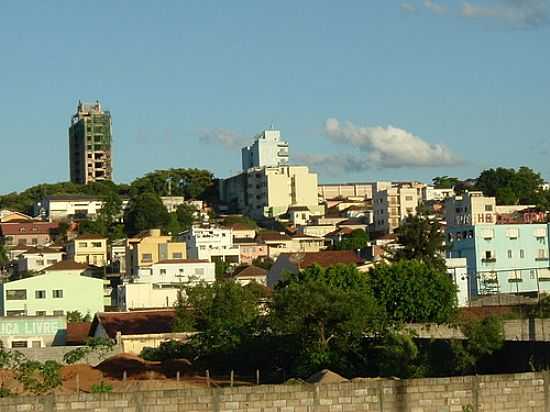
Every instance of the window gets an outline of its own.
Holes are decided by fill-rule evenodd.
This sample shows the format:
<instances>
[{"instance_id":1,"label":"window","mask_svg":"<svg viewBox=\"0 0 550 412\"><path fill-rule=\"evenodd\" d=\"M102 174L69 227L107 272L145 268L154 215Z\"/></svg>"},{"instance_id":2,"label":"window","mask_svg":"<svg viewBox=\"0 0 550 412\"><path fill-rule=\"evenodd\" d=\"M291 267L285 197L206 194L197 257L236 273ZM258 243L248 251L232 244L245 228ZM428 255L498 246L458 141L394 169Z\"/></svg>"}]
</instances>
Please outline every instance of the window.
<instances>
[{"instance_id":1,"label":"window","mask_svg":"<svg viewBox=\"0 0 550 412\"><path fill-rule=\"evenodd\" d=\"M38 243L38 239L36 238L32 238L32 240L31 240L33 245L37 245Z\"/></svg>"},{"instance_id":2,"label":"window","mask_svg":"<svg viewBox=\"0 0 550 412\"><path fill-rule=\"evenodd\" d=\"M166 275L166 269L160 269L160 274L162 275Z\"/></svg>"},{"instance_id":3,"label":"window","mask_svg":"<svg viewBox=\"0 0 550 412\"><path fill-rule=\"evenodd\" d=\"M6 300L26 300L27 298L27 290L23 289L16 289L12 290L7 290L6 293Z\"/></svg>"},{"instance_id":4,"label":"window","mask_svg":"<svg viewBox=\"0 0 550 412\"><path fill-rule=\"evenodd\" d=\"M79 242L78 245L78 247L85 248L87 247L87 242Z\"/></svg>"},{"instance_id":5,"label":"window","mask_svg":"<svg viewBox=\"0 0 550 412\"><path fill-rule=\"evenodd\" d=\"M9 310L6 312L7 316L25 316L26 314L24 310Z\"/></svg>"},{"instance_id":6,"label":"window","mask_svg":"<svg viewBox=\"0 0 550 412\"><path fill-rule=\"evenodd\" d=\"M492 205L488 205L490 204L486 205L485 206L485 210L486 212L490 212L494 210L493 209Z\"/></svg>"},{"instance_id":7,"label":"window","mask_svg":"<svg viewBox=\"0 0 550 412\"><path fill-rule=\"evenodd\" d=\"M64 316L64 311L62 310L54 310L53 313L54 316Z\"/></svg>"},{"instance_id":8,"label":"window","mask_svg":"<svg viewBox=\"0 0 550 412\"><path fill-rule=\"evenodd\" d=\"M20 341L12 341L11 346L13 348L27 348L28 346L28 345L27 341L22 341L22 340Z\"/></svg>"},{"instance_id":9,"label":"window","mask_svg":"<svg viewBox=\"0 0 550 412\"><path fill-rule=\"evenodd\" d=\"M44 264L44 260L42 259L36 261L36 265L41 266L45 265Z\"/></svg>"},{"instance_id":10,"label":"window","mask_svg":"<svg viewBox=\"0 0 550 412\"><path fill-rule=\"evenodd\" d=\"M35 298L38 299L45 299L46 297L46 291L44 290L36 290L35 293Z\"/></svg>"},{"instance_id":11,"label":"window","mask_svg":"<svg viewBox=\"0 0 550 412\"><path fill-rule=\"evenodd\" d=\"M405 196L405 201L413 201L413 196Z\"/></svg>"},{"instance_id":12,"label":"window","mask_svg":"<svg viewBox=\"0 0 550 412\"><path fill-rule=\"evenodd\" d=\"M144 253L143 255L142 253L142 261L145 262L152 262L152 254L148 253Z\"/></svg>"},{"instance_id":13,"label":"window","mask_svg":"<svg viewBox=\"0 0 550 412\"><path fill-rule=\"evenodd\" d=\"M547 258L547 256L546 249L538 249L537 255L537 259L542 260L548 259Z\"/></svg>"},{"instance_id":14,"label":"window","mask_svg":"<svg viewBox=\"0 0 550 412\"><path fill-rule=\"evenodd\" d=\"M508 258L511 259L513 255L512 254L512 250L508 250L507 253Z\"/></svg>"},{"instance_id":15,"label":"window","mask_svg":"<svg viewBox=\"0 0 550 412\"><path fill-rule=\"evenodd\" d=\"M181 259L183 258L183 254L181 253L173 253L172 256L173 259Z\"/></svg>"},{"instance_id":16,"label":"window","mask_svg":"<svg viewBox=\"0 0 550 412\"><path fill-rule=\"evenodd\" d=\"M56 259L48 259L47 262L48 265L52 265L58 262L57 261Z\"/></svg>"},{"instance_id":17,"label":"window","mask_svg":"<svg viewBox=\"0 0 550 412\"><path fill-rule=\"evenodd\" d=\"M53 290L52 293L52 297L55 298L63 298L63 290Z\"/></svg>"},{"instance_id":18,"label":"window","mask_svg":"<svg viewBox=\"0 0 550 412\"><path fill-rule=\"evenodd\" d=\"M525 256L525 252L522 248L520 251L520 258L524 258Z\"/></svg>"},{"instance_id":19,"label":"window","mask_svg":"<svg viewBox=\"0 0 550 412\"><path fill-rule=\"evenodd\" d=\"M92 247L96 248L100 248L102 247L102 243L100 242L92 242Z\"/></svg>"},{"instance_id":20,"label":"window","mask_svg":"<svg viewBox=\"0 0 550 412\"><path fill-rule=\"evenodd\" d=\"M46 311L37 311L36 314L36 316L46 316Z\"/></svg>"}]
</instances>

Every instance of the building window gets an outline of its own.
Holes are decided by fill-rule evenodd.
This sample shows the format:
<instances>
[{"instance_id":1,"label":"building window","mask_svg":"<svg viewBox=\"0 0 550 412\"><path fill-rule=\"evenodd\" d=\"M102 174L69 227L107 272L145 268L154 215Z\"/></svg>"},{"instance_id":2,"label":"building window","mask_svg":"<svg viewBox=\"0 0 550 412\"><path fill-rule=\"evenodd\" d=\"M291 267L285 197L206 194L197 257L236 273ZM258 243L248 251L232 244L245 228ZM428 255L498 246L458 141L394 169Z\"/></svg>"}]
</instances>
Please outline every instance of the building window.
<instances>
[{"instance_id":1,"label":"building window","mask_svg":"<svg viewBox=\"0 0 550 412\"><path fill-rule=\"evenodd\" d=\"M26 314L24 310L8 310L6 313L7 316L25 316Z\"/></svg>"},{"instance_id":2,"label":"building window","mask_svg":"<svg viewBox=\"0 0 550 412\"><path fill-rule=\"evenodd\" d=\"M53 290L52 293L53 298L63 298L63 290Z\"/></svg>"},{"instance_id":3,"label":"building window","mask_svg":"<svg viewBox=\"0 0 550 412\"><path fill-rule=\"evenodd\" d=\"M36 290L35 293L35 298L38 299L45 299L46 297L46 291L44 290Z\"/></svg>"},{"instance_id":4,"label":"building window","mask_svg":"<svg viewBox=\"0 0 550 412\"><path fill-rule=\"evenodd\" d=\"M181 253L173 253L172 256L173 259L181 259L183 258L183 254Z\"/></svg>"},{"instance_id":5,"label":"building window","mask_svg":"<svg viewBox=\"0 0 550 412\"><path fill-rule=\"evenodd\" d=\"M508 258L511 259L513 255L512 254L512 250L508 250L507 253Z\"/></svg>"},{"instance_id":6,"label":"building window","mask_svg":"<svg viewBox=\"0 0 550 412\"><path fill-rule=\"evenodd\" d=\"M521 249L520 252L520 258L524 258L525 257L525 253L523 249Z\"/></svg>"},{"instance_id":7,"label":"building window","mask_svg":"<svg viewBox=\"0 0 550 412\"><path fill-rule=\"evenodd\" d=\"M142 261L145 262L152 262L152 254L146 253L144 254L142 254Z\"/></svg>"},{"instance_id":8,"label":"building window","mask_svg":"<svg viewBox=\"0 0 550 412\"><path fill-rule=\"evenodd\" d=\"M37 245L38 243L38 239L36 238L32 238L32 240L31 240L33 245Z\"/></svg>"},{"instance_id":9,"label":"building window","mask_svg":"<svg viewBox=\"0 0 550 412\"><path fill-rule=\"evenodd\" d=\"M37 260L36 263L37 266L42 266L44 265L44 261L42 258L41 260Z\"/></svg>"},{"instance_id":10,"label":"building window","mask_svg":"<svg viewBox=\"0 0 550 412\"><path fill-rule=\"evenodd\" d=\"M6 300L26 300L27 298L27 290L25 289L21 289L17 290L7 290L6 293Z\"/></svg>"},{"instance_id":11,"label":"building window","mask_svg":"<svg viewBox=\"0 0 550 412\"><path fill-rule=\"evenodd\" d=\"M160 269L160 274L162 275L166 275L167 272L166 269Z\"/></svg>"},{"instance_id":12,"label":"building window","mask_svg":"<svg viewBox=\"0 0 550 412\"><path fill-rule=\"evenodd\" d=\"M78 247L82 248L86 248L87 246L87 242L79 242L78 245Z\"/></svg>"},{"instance_id":13,"label":"building window","mask_svg":"<svg viewBox=\"0 0 550 412\"><path fill-rule=\"evenodd\" d=\"M62 310L54 310L53 312L53 316L64 316L64 311Z\"/></svg>"},{"instance_id":14,"label":"building window","mask_svg":"<svg viewBox=\"0 0 550 412\"><path fill-rule=\"evenodd\" d=\"M48 259L47 262L48 265L52 265L58 262L57 261L56 259Z\"/></svg>"},{"instance_id":15,"label":"building window","mask_svg":"<svg viewBox=\"0 0 550 412\"><path fill-rule=\"evenodd\" d=\"M27 348L28 346L28 345L27 341L19 340L17 341L12 341L11 343L11 347L14 348Z\"/></svg>"},{"instance_id":16,"label":"building window","mask_svg":"<svg viewBox=\"0 0 550 412\"><path fill-rule=\"evenodd\" d=\"M494 210L493 209L492 205L485 205L485 210L486 212L490 212Z\"/></svg>"},{"instance_id":17,"label":"building window","mask_svg":"<svg viewBox=\"0 0 550 412\"><path fill-rule=\"evenodd\" d=\"M36 316L46 316L46 311L37 311L36 314Z\"/></svg>"},{"instance_id":18,"label":"building window","mask_svg":"<svg viewBox=\"0 0 550 412\"><path fill-rule=\"evenodd\" d=\"M96 248L100 248L102 247L102 243L100 242L92 242L92 247Z\"/></svg>"}]
</instances>

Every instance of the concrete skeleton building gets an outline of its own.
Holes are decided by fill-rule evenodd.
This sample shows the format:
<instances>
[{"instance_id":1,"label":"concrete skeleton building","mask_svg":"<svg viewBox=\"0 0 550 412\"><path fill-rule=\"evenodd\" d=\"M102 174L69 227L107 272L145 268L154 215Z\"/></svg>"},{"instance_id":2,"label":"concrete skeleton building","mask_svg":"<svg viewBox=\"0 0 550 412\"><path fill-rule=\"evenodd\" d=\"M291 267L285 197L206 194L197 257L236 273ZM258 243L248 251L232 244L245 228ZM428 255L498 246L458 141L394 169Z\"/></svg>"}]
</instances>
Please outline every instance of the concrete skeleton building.
<instances>
[{"instance_id":1,"label":"concrete skeleton building","mask_svg":"<svg viewBox=\"0 0 550 412\"><path fill-rule=\"evenodd\" d=\"M70 179L72 183L85 184L91 182L112 180L112 124L110 112L102 110L100 103L83 103L79 101L77 111L72 117L69 129L69 145Z\"/></svg>"}]
</instances>

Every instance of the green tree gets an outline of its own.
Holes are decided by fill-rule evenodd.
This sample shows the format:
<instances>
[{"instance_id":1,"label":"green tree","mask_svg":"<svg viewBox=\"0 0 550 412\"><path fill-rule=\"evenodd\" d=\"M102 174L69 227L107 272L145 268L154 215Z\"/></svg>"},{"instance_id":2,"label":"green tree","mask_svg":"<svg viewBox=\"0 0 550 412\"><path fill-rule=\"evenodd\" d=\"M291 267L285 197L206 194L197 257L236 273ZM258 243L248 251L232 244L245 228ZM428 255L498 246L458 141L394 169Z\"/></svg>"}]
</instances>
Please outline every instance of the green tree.
<instances>
[{"instance_id":1,"label":"green tree","mask_svg":"<svg viewBox=\"0 0 550 412\"><path fill-rule=\"evenodd\" d=\"M365 274L358 272L354 266L338 265L327 269L316 266L307 269L295 275L291 275L274 290L270 324L274 334L280 336L292 336L296 341L294 349L299 356L294 370L299 374L305 376L322 368L329 368L342 371L345 367L347 353L359 354L364 336L368 334L375 335L381 331L382 321L382 313L370 290Z\"/></svg>"},{"instance_id":2,"label":"green tree","mask_svg":"<svg viewBox=\"0 0 550 412\"><path fill-rule=\"evenodd\" d=\"M3 242L4 241L0 239L0 274L3 273L3 272L9 263L8 251Z\"/></svg>"},{"instance_id":3,"label":"green tree","mask_svg":"<svg viewBox=\"0 0 550 412\"><path fill-rule=\"evenodd\" d=\"M180 230L183 231L190 229L195 220L195 216L197 212L196 208L187 204L183 204L178 206L176 213L177 220L180 226Z\"/></svg>"},{"instance_id":4,"label":"green tree","mask_svg":"<svg viewBox=\"0 0 550 412\"><path fill-rule=\"evenodd\" d=\"M383 264L377 266L369 272L369 281L376 300L385 308L388 320L400 324L406 322L423 322L444 323L449 321L455 312L457 305L456 288L447 274L426 263L416 260L401 260L391 265Z\"/></svg>"},{"instance_id":5,"label":"green tree","mask_svg":"<svg viewBox=\"0 0 550 412\"><path fill-rule=\"evenodd\" d=\"M455 177L443 176L437 176L439 177L434 177L432 180L434 187L438 189L450 189L455 187L460 181L459 179Z\"/></svg>"},{"instance_id":6,"label":"green tree","mask_svg":"<svg viewBox=\"0 0 550 412\"><path fill-rule=\"evenodd\" d=\"M335 244L334 249L339 250L358 250L363 249L368 246L369 241L369 237L368 233L364 230L360 229L354 229L350 235L343 236L340 242Z\"/></svg>"},{"instance_id":7,"label":"green tree","mask_svg":"<svg viewBox=\"0 0 550 412\"><path fill-rule=\"evenodd\" d=\"M125 222L127 234L135 234L145 230L156 228L165 228L170 220L170 215L157 194L149 192L146 192L131 198L128 208L125 214Z\"/></svg>"},{"instance_id":8,"label":"green tree","mask_svg":"<svg viewBox=\"0 0 550 412\"><path fill-rule=\"evenodd\" d=\"M153 192L160 196L166 196L170 195L179 196L183 196L186 198L196 198L205 199L210 189L215 188L214 180L212 173L206 170L194 169L171 169L167 170L159 170L149 173L143 177L136 179L131 185L130 192L134 195L138 193Z\"/></svg>"},{"instance_id":9,"label":"green tree","mask_svg":"<svg viewBox=\"0 0 550 412\"><path fill-rule=\"evenodd\" d=\"M504 341L504 330L502 321L495 317L488 317L481 320L473 320L465 322L461 325L461 329L466 339L464 340L456 340L452 341L451 345L455 358L455 370L462 373L471 373L476 371L476 366L480 359L490 355L502 348Z\"/></svg>"},{"instance_id":10,"label":"green tree","mask_svg":"<svg viewBox=\"0 0 550 412\"><path fill-rule=\"evenodd\" d=\"M190 343L195 349L199 356L210 356L228 354L237 349L243 340L255 333L259 316L259 309L256 296L252 292L235 282L226 280L208 284L203 282L185 287L179 305L182 309L176 312L176 326L180 321L187 329L192 328L200 332L190 338Z\"/></svg>"},{"instance_id":11,"label":"green tree","mask_svg":"<svg viewBox=\"0 0 550 412\"><path fill-rule=\"evenodd\" d=\"M67 318L67 323L89 322L91 321L91 317L89 313L85 314L87 315L81 315L83 314L78 311L68 311L66 316Z\"/></svg>"},{"instance_id":12,"label":"green tree","mask_svg":"<svg viewBox=\"0 0 550 412\"><path fill-rule=\"evenodd\" d=\"M500 167L495 169L489 169L482 171L477 181L475 189L482 191L486 196L491 196L496 197L497 204L537 204L541 197L541 187L543 180L540 174L527 167L520 167L518 170L502 168Z\"/></svg>"},{"instance_id":13,"label":"green tree","mask_svg":"<svg viewBox=\"0 0 550 412\"><path fill-rule=\"evenodd\" d=\"M421 212L414 216L408 215L396 231L398 242L401 247L393 251L391 260L398 261L403 259L408 260L415 259L426 263L441 272L446 272L446 265L444 255L446 250L445 245L445 237L438 222Z\"/></svg>"}]
</instances>

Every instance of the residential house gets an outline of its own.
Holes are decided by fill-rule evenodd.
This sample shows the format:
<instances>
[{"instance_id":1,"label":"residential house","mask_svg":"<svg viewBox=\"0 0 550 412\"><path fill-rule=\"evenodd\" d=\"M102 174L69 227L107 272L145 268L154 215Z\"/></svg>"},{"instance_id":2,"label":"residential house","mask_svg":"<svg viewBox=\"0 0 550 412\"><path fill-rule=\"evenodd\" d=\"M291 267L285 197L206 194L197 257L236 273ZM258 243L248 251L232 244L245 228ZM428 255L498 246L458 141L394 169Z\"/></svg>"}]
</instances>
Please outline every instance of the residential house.
<instances>
[{"instance_id":1,"label":"residential house","mask_svg":"<svg viewBox=\"0 0 550 412\"><path fill-rule=\"evenodd\" d=\"M233 275L233 279L240 284L244 286L250 283L254 282L265 286L267 283L267 275L268 271L262 268L253 265L249 265L239 270Z\"/></svg>"},{"instance_id":2,"label":"residential house","mask_svg":"<svg viewBox=\"0 0 550 412\"><path fill-rule=\"evenodd\" d=\"M296 248L296 244L290 236L284 233L274 232L260 232L256 238L257 242L264 244L268 247L268 257L274 260L282 253L290 253L297 252Z\"/></svg>"},{"instance_id":3,"label":"residential house","mask_svg":"<svg viewBox=\"0 0 550 412\"><path fill-rule=\"evenodd\" d=\"M0 237L3 238L5 244L8 248L26 246L43 246L52 242L58 228L58 225L54 223L35 221L30 222L26 221L10 221L8 222L0 223Z\"/></svg>"},{"instance_id":4,"label":"residential house","mask_svg":"<svg viewBox=\"0 0 550 412\"><path fill-rule=\"evenodd\" d=\"M54 195L46 197L34 205L34 210L35 214L52 222L70 221L74 221L89 219L94 220L105 204L104 200L96 196L89 196L77 194L69 195ZM122 202L120 216L122 219L122 212L128 207L129 198L122 198Z\"/></svg>"},{"instance_id":5,"label":"residential house","mask_svg":"<svg viewBox=\"0 0 550 412\"><path fill-rule=\"evenodd\" d=\"M236 264L240 263L240 250L239 246L233 243L233 234L231 229L216 227L203 227L193 226L191 229L181 235L181 239L187 244L187 254L190 259L206 260L211 262L220 261Z\"/></svg>"},{"instance_id":6,"label":"residential house","mask_svg":"<svg viewBox=\"0 0 550 412\"><path fill-rule=\"evenodd\" d=\"M80 263L97 266L106 266L108 262L107 238L100 235L86 234L88 235L80 235L68 243L66 247L67 251L67 257L69 260L73 260Z\"/></svg>"},{"instance_id":7,"label":"residential house","mask_svg":"<svg viewBox=\"0 0 550 412\"><path fill-rule=\"evenodd\" d=\"M239 247L240 255L240 263L248 265L252 264L256 259L263 259L269 256L269 247L264 243L260 243L253 239L234 239L234 244Z\"/></svg>"},{"instance_id":8,"label":"residential house","mask_svg":"<svg viewBox=\"0 0 550 412\"><path fill-rule=\"evenodd\" d=\"M30 247L18 255L17 266L17 273L32 272L38 272L63 260L64 252L58 248L48 247Z\"/></svg>"},{"instance_id":9,"label":"residential house","mask_svg":"<svg viewBox=\"0 0 550 412\"><path fill-rule=\"evenodd\" d=\"M307 206L290 206L287 212L289 216L289 220L294 226L298 226L307 225L311 217L311 212Z\"/></svg>"},{"instance_id":10,"label":"residential house","mask_svg":"<svg viewBox=\"0 0 550 412\"><path fill-rule=\"evenodd\" d=\"M267 278L267 286L273 288L276 284L282 280L285 273L298 273L303 270L314 265L318 265L322 267L329 267L337 264L356 265L362 271L366 271L368 267L363 260L353 251L324 251L313 253L284 253L279 256L268 273Z\"/></svg>"},{"instance_id":11,"label":"residential house","mask_svg":"<svg viewBox=\"0 0 550 412\"><path fill-rule=\"evenodd\" d=\"M496 223L496 199L493 197L485 197L482 192L476 191L469 192L467 191L462 195L449 198L445 201L445 220L449 226L471 225L484 224L492 224Z\"/></svg>"},{"instance_id":12,"label":"residential house","mask_svg":"<svg viewBox=\"0 0 550 412\"><path fill-rule=\"evenodd\" d=\"M126 260L126 274L131 278L139 276L140 271L149 269L153 264L162 260L173 259L187 259L187 248L185 242L173 241L171 236L167 236L161 235L160 229L152 229L143 232L127 240L125 256Z\"/></svg>"},{"instance_id":13,"label":"residential house","mask_svg":"<svg viewBox=\"0 0 550 412\"><path fill-rule=\"evenodd\" d=\"M181 289L172 285L164 285L149 283L125 283L118 286L117 293L117 309L123 311L130 311L150 309L174 308L181 293Z\"/></svg>"},{"instance_id":14,"label":"residential house","mask_svg":"<svg viewBox=\"0 0 550 412\"><path fill-rule=\"evenodd\" d=\"M291 236L295 246L294 247L297 252L319 252L320 250L325 249L325 239L322 237L318 237L314 236L304 235L298 233Z\"/></svg>"},{"instance_id":15,"label":"residential house","mask_svg":"<svg viewBox=\"0 0 550 412\"><path fill-rule=\"evenodd\" d=\"M176 333L172 332L176 314L175 309L165 309L163 310L150 310L126 312L111 312L97 313L93 320L90 330L90 336L111 339L121 346L121 350L126 353L131 353L140 354L144 347L156 348L163 342L170 340L184 340L190 336L190 333Z\"/></svg>"},{"instance_id":16,"label":"residential house","mask_svg":"<svg viewBox=\"0 0 550 412\"><path fill-rule=\"evenodd\" d=\"M169 213L174 213L176 212L178 207L181 205L185 204L185 200L183 196L161 196L161 200L164 206L165 206Z\"/></svg>"},{"instance_id":17,"label":"residential house","mask_svg":"<svg viewBox=\"0 0 550 412\"><path fill-rule=\"evenodd\" d=\"M188 259L170 259L166 260L161 260L153 264L147 268L142 268L138 277L133 280L137 283L148 283L168 285L183 285L189 283L201 281L210 282L215 282L215 263L208 260Z\"/></svg>"},{"instance_id":18,"label":"residential house","mask_svg":"<svg viewBox=\"0 0 550 412\"><path fill-rule=\"evenodd\" d=\"M6 210L8 209L3 209L1 210L0 211L0 223L17 222L31 222L35 219L25 214L16 211Z\"/></svg>"},{"instance_id":19,"label":"residential house","mask_svg":"<svg viewBox=\"0 0 550 412\"><path fill-rule=\"evenodd\" d=\"M71 311L77 311L83 314L93 314L103 310L103 280L60 271L46 271L42 274L18 280L6 282L0 285L0 316L47 316L51 315L62 316Z\"/></svg>"},{"instance_id":20,"label":"residential house","mask_svg":"<svg viewBox=\"0 0 550 412\"><path fill-rule=\"evenodd\" d=\"M234 241L238 239L254 239L256 236L256 228L248 224L244 223L236 223L225 226L224 227L231 230Z\"/></svg>"}]
</instances>

